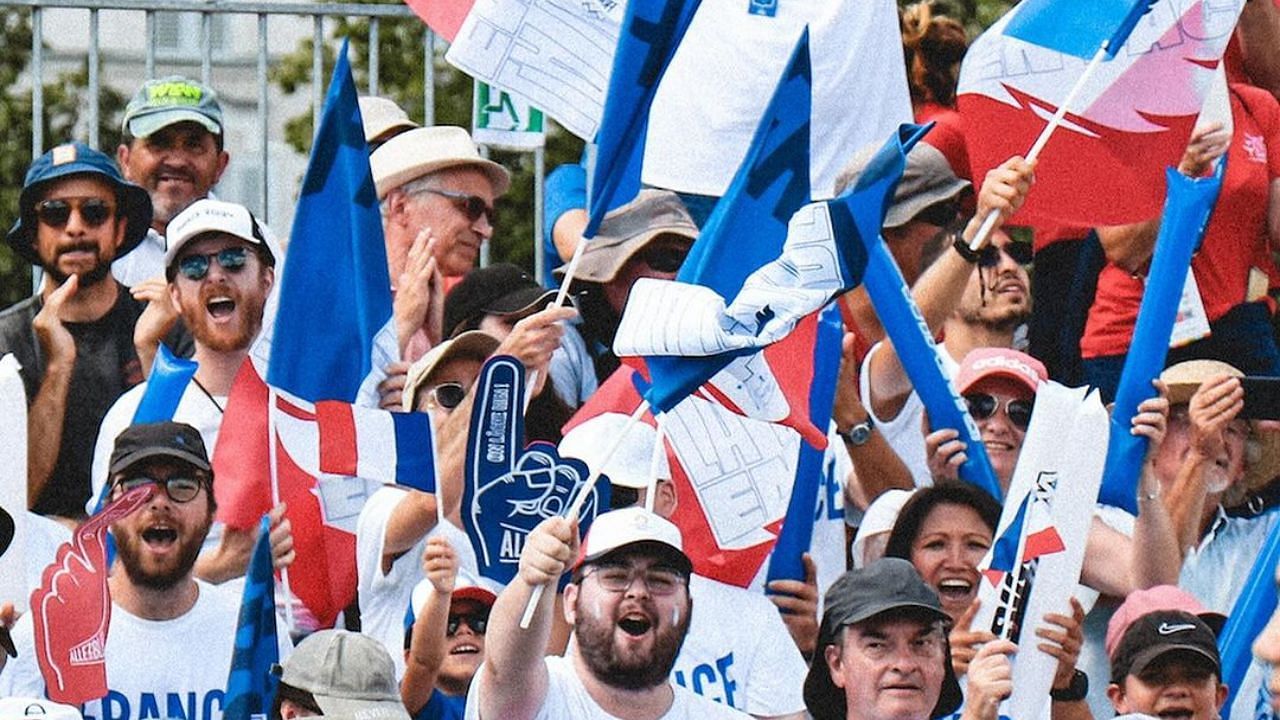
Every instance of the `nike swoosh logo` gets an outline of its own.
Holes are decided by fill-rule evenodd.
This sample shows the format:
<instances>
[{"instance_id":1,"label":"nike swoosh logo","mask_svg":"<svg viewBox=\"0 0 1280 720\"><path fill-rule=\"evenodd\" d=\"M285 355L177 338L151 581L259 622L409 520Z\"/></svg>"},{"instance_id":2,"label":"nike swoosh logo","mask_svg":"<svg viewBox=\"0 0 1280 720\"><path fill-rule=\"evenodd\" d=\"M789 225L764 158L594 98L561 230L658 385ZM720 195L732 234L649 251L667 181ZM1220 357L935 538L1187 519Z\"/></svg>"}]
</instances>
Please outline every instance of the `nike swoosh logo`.
<instances>
[{"instance_id":1,"label":"nike swoosh logo","mask_svg":"<svg viewBox=\"0 0 1280 720\"><path fill-rule=\"evenodd\" d=\"M1157 630L1160 635L1168 635L1186 630L1194 630L1197 626L1189 623L1179 624L1161 623Z\"/></svg>"}]
</instances>

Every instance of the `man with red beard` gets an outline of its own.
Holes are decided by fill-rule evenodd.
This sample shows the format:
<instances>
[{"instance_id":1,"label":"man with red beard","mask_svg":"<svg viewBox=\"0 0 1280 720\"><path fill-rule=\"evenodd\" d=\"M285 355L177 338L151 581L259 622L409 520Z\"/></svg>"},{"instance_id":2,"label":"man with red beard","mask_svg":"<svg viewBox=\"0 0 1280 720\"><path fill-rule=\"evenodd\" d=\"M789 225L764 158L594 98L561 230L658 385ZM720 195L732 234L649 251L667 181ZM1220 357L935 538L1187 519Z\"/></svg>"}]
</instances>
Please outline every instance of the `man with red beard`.
<instances>
[{"instance_id":1,"label":"man with red beard","mask_svg":"<svg viewBox=\"0 0 1280 720\"><path fill-rule=\"evenodd\" d=\"M194 358L199 365L172 418L197 428L207 448L215 446L231 385L262 325L264 309L274 285L275 258L255 217L242 205L209 199L198 200L170 221L165 264L168 296L195 340ZM215 523L205 542L195 573L201 578L215 584L244 574L254 539L253 532L225 529L221 523ZM146 382L121 396L105 417L99 431L92 472L93 497L87 510L94 511L108 475L107 458L119 434L129 425L146 389ZM292 546L282 506L273 509L273 542L278 558ZM147 329L153 332L163 332L163 326ZM138 342L155 344L155 338Z\"/></svg>"},{"instance_id":2,"label":"man with red beard","mask_svg":"<svg viewBox=\"0 0 1280 720\"><path fill-rule=\"evenodd\" d=\"M108 693L102 700L88 703L82 708L86 717L134 720L165 715L220 719L227 676L232 659L240 601L236 594L194 579L194 562L214 516L213 476L200 432L186 424L166 422L131 426L118 437L110 462L112 498L147 483L156 485L156 491L140 509L112 525L119 558L107 583L112 604L110 627L104 649ZM36 658L31 612L19 619L12 636L20 654L0 671L0 696L18 695L43 696L45 686ZM286 633L276 635L282 658L292 649Z\"/></svg>"},{"instance_id":3,"label":"man with red beard","mask_svg":"<svg viewBox=\"0 0 1280 720\"><path fill-rule=\"evenodd\" d=\"M551 718L625 719L744 718L749 716L672 684L668 678L688 629L692 605L687 586L693 564L683 552L680 532L673 524L642 508L629 508L603 514L595 520L579 554L576 524L558 516L544 521L527 537L516 578L500 594L491 611L485 664L480 668L468 699L466 717L471 720ZM551 630L554 592L543 593L527 629L520 628L520 619L535 587L556 583L574 558L572 582L564 590L564 616L574 630L577 646L566 657L543 657Z\"/></svg>"},{"instance_id":4,"label":"man with red beard","mask_svg":"<svg viewBox=\"0 0 1280 720\"><path fill-rule=\"evenodd\" d=\"M153 216L149 198L142 188L124 181L109 157L79 142L56 146L30 165L19 199L19 218L7 235L8 246L20 257L45 270L40 292L0 313L0 354L13 353L19 362L28 400L28 503L34 512L75 521L84 516L93 438L106 411L120 394L143 379L133 341L134 327L143 307L110 274L111 260L139 244Z\"/></svg>"}]
</instances>

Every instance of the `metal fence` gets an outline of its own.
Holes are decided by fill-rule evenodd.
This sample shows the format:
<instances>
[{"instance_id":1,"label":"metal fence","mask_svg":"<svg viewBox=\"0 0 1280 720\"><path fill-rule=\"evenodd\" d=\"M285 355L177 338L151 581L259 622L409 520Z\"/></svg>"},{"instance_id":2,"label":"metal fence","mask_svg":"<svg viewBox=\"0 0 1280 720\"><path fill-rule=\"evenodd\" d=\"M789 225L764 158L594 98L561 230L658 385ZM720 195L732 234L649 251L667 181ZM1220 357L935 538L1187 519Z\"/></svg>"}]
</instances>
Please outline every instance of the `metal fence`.
<instances>
[{"instance_id":1,"label":"metal fence","mask_svg":"<svg viewBox=\"0 0 1280 720\"><path fill-rule=\"evenodd\" d=\"M312 45L311 92L314 128L318 128L326 82L323 64L326 18L367 19L369 27L367 94L378 94L380 62L378 37L382 21L416 17L405 4L258 2L211 0L0 0L0 6L31 8L32 32L30 75L32 98L32 154L38 158L46 146L41 119L44 109L43 89L49 50L46 46L46 14L52 10L80 10L88 12L88 29L85 47L88 75L86 124L89 145L98 147L103 52L111 49L137 52L136 38L108 38L106 49L99 25L102 11L130 11L144 14L145 79L157 76L159 17L172 13L190 13L198 17L200 81L216 89L211 77L219 61L215 56L213 39L216 19L220 16L247 16L256 18L257 148L235 147L238 157L249 151L256 152L261 170L258 200L264 220L270 222L270 191L273 187L270 157L269 32L271 23L285 16L310 22ZM422 24L423 78L423 115L426 126L435 123L435 34ZM541 275L543 258L540 244L544 163L544 150L533 151L535 164L533 213L536 277ZM242 37L233 40L241 48L248 46L248 40ZM482 264L488 261L488 247L482 248ZM135 78L134 87L139 86L144 78ZM193 59L189 54L182 62L189 63Z\"/></svg>"}]
</instances>

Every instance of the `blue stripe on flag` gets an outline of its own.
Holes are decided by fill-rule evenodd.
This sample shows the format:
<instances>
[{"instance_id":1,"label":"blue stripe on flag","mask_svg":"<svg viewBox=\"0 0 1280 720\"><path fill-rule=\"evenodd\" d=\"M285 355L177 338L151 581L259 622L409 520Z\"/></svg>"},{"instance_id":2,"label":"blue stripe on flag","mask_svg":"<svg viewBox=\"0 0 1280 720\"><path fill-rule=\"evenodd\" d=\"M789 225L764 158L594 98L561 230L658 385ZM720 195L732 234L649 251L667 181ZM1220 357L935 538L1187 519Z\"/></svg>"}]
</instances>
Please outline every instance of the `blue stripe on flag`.
<instances>
[{"instance_id":1,"label":"blue stripe on flag","mask_svg":"<svg viewBox=\"0 0 1280 720\"><path fill-rule=\"evenodd\" d=\"M431 426L429 414L423 413L394 413L388 413L392 419L395 439L396 463L396 478L398 484L429 493L436 492L436 479Z\"/></svg>"}]
</instances>

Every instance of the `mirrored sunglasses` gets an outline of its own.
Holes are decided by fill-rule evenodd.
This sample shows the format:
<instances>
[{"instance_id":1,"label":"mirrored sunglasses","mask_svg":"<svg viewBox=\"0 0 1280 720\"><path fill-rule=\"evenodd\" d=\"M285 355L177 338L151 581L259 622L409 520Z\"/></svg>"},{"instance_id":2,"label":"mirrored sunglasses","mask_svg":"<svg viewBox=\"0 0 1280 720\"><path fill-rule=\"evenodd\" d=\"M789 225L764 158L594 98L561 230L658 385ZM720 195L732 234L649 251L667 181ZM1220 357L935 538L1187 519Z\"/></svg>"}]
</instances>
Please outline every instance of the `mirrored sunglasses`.
<instances>
[{"instance_id":1,"label":"mirrored sunglasses","mask_svg":"<svg viewBox=\"0 0 1280 720\"><path fill-rule=\"evenodd\" d=\"M115 208L113 204L99 198L87 198L83 199L54 199L42 201L35 206L35 213L39 222L53 228L62 228L68 223L73 207L78 212L83 223L90 227L99 227L115 215Z\"/></svg>"},{"instance_id":2,"label":"mirrored sunglasses","mask_svg":"<svg viewBox=\"0 0 1280 720\"><path fill-rule=\"evenodd\" d=\"M180 273L189 280L197 281L202 279L208 274L210 263L216 259L217 263L226 271L230 273L237 273L246 266L249 248L242 246L236 246L223 249L214 253L186 255L178 261L178 268Z\"/></svg>"},{"instance_id":3,"label":"mirrored sunglasses","mask_svg":"<svg viewBox=\"0 0 1280 720\"><path fill-rule=\"evenodd\" d=\"M450 614L448 618L446 630L448 636L456 635L462 624L464 623L468 626L477 634L482 635L486 633L489 616L488 610L480 613L456 614Z\"/></svg>"},{"instance_id":4,"label":"mirrored sunglasses","mask_svg":"<svg viewBox=\"0 0 1280 720\"><path fill-rule=\"evenodd\" d=\"M1011 424L1018 429L1025 432L1029 425L1035 401L1027 399L1015 399L1009 398L1003 404L1004 411ZM981 393L971 393L964 396L971 415L977 420L984 420L993 416L1002 405L998 398L989 394Z\"/></svg>"}]
</instances>

